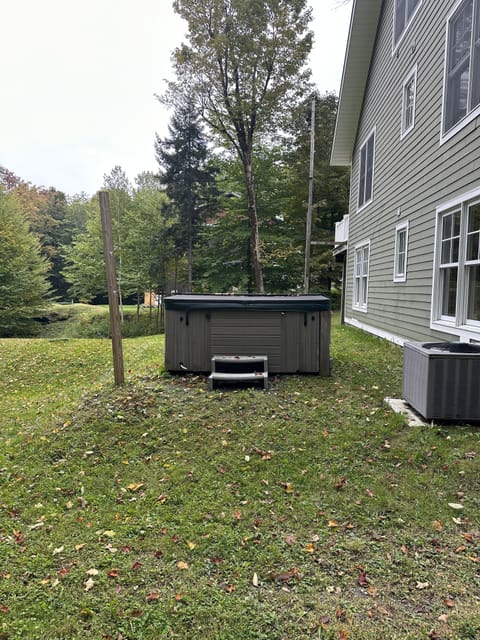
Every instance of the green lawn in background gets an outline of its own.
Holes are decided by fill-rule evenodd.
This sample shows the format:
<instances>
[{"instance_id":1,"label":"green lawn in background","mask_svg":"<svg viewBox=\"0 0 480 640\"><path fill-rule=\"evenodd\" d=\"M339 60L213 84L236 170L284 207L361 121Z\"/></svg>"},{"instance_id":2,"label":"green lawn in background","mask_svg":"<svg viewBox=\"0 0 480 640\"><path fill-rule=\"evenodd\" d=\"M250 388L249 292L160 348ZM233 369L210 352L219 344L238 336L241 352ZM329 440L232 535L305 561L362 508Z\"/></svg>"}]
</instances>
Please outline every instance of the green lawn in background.
<instances>
[{"instance_id":1,"label":"green lawn in background","mask_svg":"<svg viewBox=\"0 0 480 640\"><path fill-rule=\"evenodd\" d=\"M283 376L271 378L271 389L227 388L209 392L204 376L173 377L163 372L163 336L125 339L124 344L127 384L119 390L112 387L111 346L109 340L63 339L0 340L0 638L60 640L87 638L130 640L171 638L225 640L335 640L422 639L460 640L480 637L479 429L468 425L410 427L383 405L385 396L400 396L402 357L400 348L334 322L332 332L333 376Z\"/></svg>"}]
</instances>

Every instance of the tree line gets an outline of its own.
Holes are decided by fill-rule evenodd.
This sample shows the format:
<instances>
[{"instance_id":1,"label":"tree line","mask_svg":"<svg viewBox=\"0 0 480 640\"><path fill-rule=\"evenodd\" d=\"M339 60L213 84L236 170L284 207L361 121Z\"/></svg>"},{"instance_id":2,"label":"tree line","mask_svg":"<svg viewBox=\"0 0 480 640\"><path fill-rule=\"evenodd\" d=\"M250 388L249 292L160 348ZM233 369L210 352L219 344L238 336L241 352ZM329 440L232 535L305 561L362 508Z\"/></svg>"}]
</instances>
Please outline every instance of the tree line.
<instances>
[{"instance_id":1,"label":"tree line","mask_svg":"<svg viewBox=\"0 0 480 640\"><path fill-rule=\"evenodd\" d=\"M331 253L334 225L348 210L349 172L329 165L338 98L333 94L319 95L310 83L306 61L313 37L308 27L311 16L304 0L266 0L261 3L243 0L198 2L176 1L173 6L188 24L187 39L173 54L176 79L159 99L170 107L172 114L167 135L152 141L159 171L141 173L132 183L119 165L105 175L103 188L109 190L120 293L123 300L143 300L144 291L153 291L161 296L174 290L205 292L238 292L300 293L303 281L306 212L310 155L310 127L312 96L316 98L314 175L313 238L324 243L312 250L310 291L325 291L340 278ZM98 196L68 196L53 188L36 187L0 166L0 213L3 237L0 246L0 335L19 332L49 299L91 302L104 300L106 289Z\"/></svg>"}]
</instances>

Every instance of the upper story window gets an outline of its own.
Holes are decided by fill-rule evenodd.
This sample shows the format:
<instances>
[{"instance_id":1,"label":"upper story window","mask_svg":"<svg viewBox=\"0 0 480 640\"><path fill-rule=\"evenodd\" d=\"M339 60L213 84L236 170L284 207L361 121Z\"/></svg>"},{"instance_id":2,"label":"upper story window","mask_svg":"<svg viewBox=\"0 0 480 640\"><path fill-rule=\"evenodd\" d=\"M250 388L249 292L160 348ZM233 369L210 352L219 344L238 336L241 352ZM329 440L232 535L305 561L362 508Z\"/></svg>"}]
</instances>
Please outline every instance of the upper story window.
<instances>
[{"instance_id":1,"label":"upper story window","mask_svg":"<svg viewBox=\"0 0 480 640\"><path fill-rule=\"evenodd\" d=\"M422 0L395 0L394 27L394 46L396 46L407 28Z\"/></svg>"},{"instance_id":2,"label":"upper story window","mask_svg":"<svg viewBox=\"0 0 480 640\"><path fill-rule=\"evenodd\" d=\"M373 200L373 185L374 163L375 139L375 130L369 136L360 149L359 178L358 209L360 209Z\"/></svg>"},{"instance_id":3,"label":"upper story window","mask_svg":"<svg viewBox=\"0 0 480 640\"><path fill-rule=\"evenodd\" d=\"M470 114L474 115L480 111L480 0L463 0L449 20L447 26L448 30L445 77L443 133L447 133Z\"/></svg>"},{"instance_id":4,"label":"upper story window","mask_svg":"<svg viewBox=\"0 0 480 640\"><path fill-rule=\"evenodd\" d=\"M401 136L402 138L413 129L415 121L416 86L416 80L417 72L415 68L406 79L403 85L402 108Z\"/></svg>"}]
</instances>

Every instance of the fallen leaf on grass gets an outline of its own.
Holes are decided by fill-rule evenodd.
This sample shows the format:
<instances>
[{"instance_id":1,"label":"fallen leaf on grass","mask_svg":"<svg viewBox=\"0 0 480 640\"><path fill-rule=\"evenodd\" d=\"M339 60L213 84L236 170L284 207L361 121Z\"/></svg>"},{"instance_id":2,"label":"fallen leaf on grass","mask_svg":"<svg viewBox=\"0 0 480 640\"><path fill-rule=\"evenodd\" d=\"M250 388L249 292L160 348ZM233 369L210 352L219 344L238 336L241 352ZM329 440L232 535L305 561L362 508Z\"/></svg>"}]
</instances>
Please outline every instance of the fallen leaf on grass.
<instances>
[{"instance_id":1,"label":"fallen leaf on grass","mask_svg":"<svg viewBox=\"0 0 480 640\"><path fill-rule=\"evenodd\" d=\"M91 590L94 586L94 582L92 578L89 578L84 584L84 590L87 592Z\"/></svg>"},{"instance_id":2,"label":"fallen leaf on grass","mask_svg":"<svg viewBox=\"0 0 480 640\"><path fill-rule=\"evenodd\" d=\"M92 568L86 571L87 576L88 575L91 576L95 576L99 574L99 571L97 570L98 569Z\"/></svg>"},{"instance_id":3,"label":"fallen leaf on grass","mask_svg":"<svg viewBox=\"0 0 480 640\"><path fill-rule=\"evenodd\" d=\"M259 581L257 573L254 573L252 579L252 584L254 587L258 587L259 585Z\"/></svg>"},{"instance_id":4,"label":"fallen leaf on grass","mask_svg":"<svg viewBox=\"0 0 480 640\"><path fill-rule=\"evenodd\" d=\"M448 503L448 507L449 506L454 509L459 510L463 509L464 507L462 504L458 503Z\"/></svg>"},{"instance_id":5,"label":"fallen leaf on grass","mask_svg":"<svg viewBox=\"0 0 480 640\"><path fill-rule=\"evenodd\" d=\"M294 492L293 487L291 483L287 482L288 483L283 483L282 486L284 487L285 493L290 494Z\"/></svg>"},{"instance_id":6,"label":"fallen leaf on grass","mask_svg":"<svg viewBox=\"0 0 480 640\"><path fill-rule=\"evenodd\" d=\"M181 570L185 570L189 569L189 565L188 563L183 561L179 561L177 564L177 568Z\"/></svg>"},{"instance_id":7,"label":"fallen leaf on grass","mask_svg":"<svg viewBox=\"0 0 480 640\"><path fill-rule=\"evenodd\" d=\"M146 600L150 602L156 601L160 599L160 594L155 592L152 592L146 596Z\"/></svg>"},{"instance_id":8,"label":"fallen leaf on grass","mask_svg":"<svg viewBox=\"0 0 480 640\"><path fill-rule=\"evenodd\" d=\"M305 551L308 553L313 554L315 551L315 545L312 543L308 543L305 548Z\"/></svg>"},{"instance_id":9,"label":"fallen leaf on grass","mask_svg":"<svg viewBox=\"0 0 480 640\"><path fill-rule=\"evenodd\" d=\"M220 588L227 593L231 593L235 590L235 586L231 584L219 584Z\"/></svg>"},{"instance_id":10,"label":"fallen leaf on grass","mask_svg":"<svg viewBox=\"0 0 480 640\"><path fill-rule=\"evenodd\" d=\"M328 585L326 588L327 593L333 593L340 594L342 591L341 587L338 586Z\"/></svg>"},{"instance_id":11,"label":"fallen leaf on grass","mask_svg":"<svg viewBox=\"0 0 480 640\"><path fill-rule=\"evenodd\" d=\"M430 586L429 582L418 582L416 583L416 587L418 590L422 590L427 588Z\"/></svg>"},{"instance_id":12,"label":"fallen leaf on grass","mask_svg":"<svg viewBox=\"0 0 480 640\"><path fill-rule=\"evenodd\" d=\"M299 579L300 575L297 568L294 567L287 571L277 574L272 575L271 578L273 581L281 583L286 583L294 579Z\"/></svg>"},{"instance_id":13,"label":"fallen leaf on grass","mask_svg":"<svg viewBox=\"0 0 480 640\"><path fill-rule=\"evenodd\" d=\"M131 491L137 491L143 487L145 483L141 482L132 482L126 487Z\"/></svg>"},{"instance_id":14,"label":"fallen leaf on grass","mask_svg":"<svg viewBox=\"0 0 480 640\"><path fill-rule=\"evenodd\" d=\"M369 581L367 577L367 575L365 571L361 571L357 578L357 583L361 586L367 586L369 585Z\"/></svg>"},{"instance_id":15,"label":"fallen leaf on grass","mask_svg":"<svg viewBox=\"0 0 480 640\"><path fill-rule=\"evenodd\" d=\"M454 600L450 598L446 598L445 600L444 598L444 605L447 607L452 608L456 605L455 604Z\"/></svg>"}]
</instances>

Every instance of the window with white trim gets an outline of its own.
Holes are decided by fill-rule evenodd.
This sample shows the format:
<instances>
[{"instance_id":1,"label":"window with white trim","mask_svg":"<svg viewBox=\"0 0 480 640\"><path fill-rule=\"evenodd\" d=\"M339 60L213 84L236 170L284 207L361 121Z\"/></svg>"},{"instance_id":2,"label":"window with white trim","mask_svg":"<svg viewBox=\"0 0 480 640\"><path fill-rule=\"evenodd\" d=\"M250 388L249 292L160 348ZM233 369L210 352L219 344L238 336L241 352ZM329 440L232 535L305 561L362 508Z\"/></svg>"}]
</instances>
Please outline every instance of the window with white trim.
<instances>
[{"instance_id":1,"label":"window with white trim","mask_svg":"<svg viewBox=\"0 0 480 640\"><path fill-rule=\"evenodd\" d=\"M415 121L416 88L417 69L415 68L409 75L403 84L402 107L401 138L405 137L414 127Z\"/></svg>"},{"instance_id":2,"label":"window with white trim","mask_svg":"<svg viewBox=\"0 0 480 640\"><path fill-rule=\"evenodd\" d=\"M367 311L368 285L369 261L370 243L368 242L355 247L354 260L354 277L353 300L353 308L358 310Z\"/></svg>"},{"instance_id":3,"label":"window with white trim","mask_svg":"<svg viewBox=\"0 0 480 640\"><path fill-rule=\"evenodd\" d=\"M434 284L434 303L433 324L437 323L456 328L473 329L480 332L480 190L476 194L463 202L456 203L449 208L443 209L438 213L437 228L437 254Z\"/></svg>"},{"instance_id":4,"label":"window with white trim","mask_svg":"<svg viewBox=\"0 0 480 640\"><path fill-rule=\"evenodd\" d=\"M373 197L373 185L374 163L375 139L375 130L369 136L360 149L359 172L358 209L362 208L372 201Z\"/></svg>"},{"instance_id":5,"label":"window with white trim","mask_svg":"<svg viewBox=\"0 0 480 640\"><path fill-rule=\"evenodd\" d=\"M407 222L397 225L395 232L395 243L394 266L394 276L393 278L394 282L405 282L407 278L407 264L408 242L408 237L409 223Z\"/></svg>"},{"instance_id":6,"label":"window with white trim","mask_svg":"<svg viewBox=\"0 0 480 640\"><path fill-rule=\"evenodd\" d=\"M409 25L417 9L421 5L421 0L395 0L394 19L394 45L396 46Z\"/></svg>"},{"instance_id":7,"label":"window with white trim","mask_svg":"<svg viewBox=\"0 0 480 640\"><path fill-rule=\"evenodd\" d=\"M447 27L448 31L445 72L444 92L443 134L447 133L468 116L473 117L480 112L480 0L463 0L448 21Z\"/></svg>"}]
</instances>

